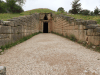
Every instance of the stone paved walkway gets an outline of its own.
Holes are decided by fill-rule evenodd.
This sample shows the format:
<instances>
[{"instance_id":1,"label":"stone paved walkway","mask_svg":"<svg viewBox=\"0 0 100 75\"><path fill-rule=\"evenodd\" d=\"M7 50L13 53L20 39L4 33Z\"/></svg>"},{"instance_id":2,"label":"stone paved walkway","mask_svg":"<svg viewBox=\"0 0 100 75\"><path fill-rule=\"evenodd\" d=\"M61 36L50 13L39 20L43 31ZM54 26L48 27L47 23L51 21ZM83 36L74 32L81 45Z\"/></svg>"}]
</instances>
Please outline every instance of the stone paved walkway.
<instances>
[{"instance_id":1,"label":"stone paved walkway","mask_svg":"<svg viewBox=\"0 0 100 75\"><path fill-rule=\"evenodd\" d=\"M24 42L9 49L2 55L0 55L0 66L6 66L7 71L7 75L100 75L100 60L96 60L99 59L100 59L100 53L95 52L82 46L77 43L71 41L67 39L57 35L50 33L41 33Z\"/></svg>"}]
</instances>

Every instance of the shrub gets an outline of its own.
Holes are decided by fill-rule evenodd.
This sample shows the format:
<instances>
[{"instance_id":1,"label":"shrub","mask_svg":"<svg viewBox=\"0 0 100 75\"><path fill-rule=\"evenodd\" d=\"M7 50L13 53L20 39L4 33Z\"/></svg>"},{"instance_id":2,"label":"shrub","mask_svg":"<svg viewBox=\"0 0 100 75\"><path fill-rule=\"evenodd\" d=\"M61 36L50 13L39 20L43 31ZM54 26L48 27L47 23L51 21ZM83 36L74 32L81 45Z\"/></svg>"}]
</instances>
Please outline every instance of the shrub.
<instances>
[{"instance_id":1,"label":"shrub","mask_svg":"<svg viewBox=\"0 0 100 75\"><path fill-rule=\"evenodd\" d=\"M6 7L7 7L5 2L4 1L0 1L0 13L7 13L7 11Z\"/></svg>"},{"instance_id":2,"label":"shrub","mask_svg":"<svg viewBox=\"0 0 100 75\"><path fill-rule=\"evenodd\" d=\"M82 43L82 41L78 41L78 43Z\"/></svg>"},{"instance_id":3,"label":"shrub","mask_svg":"<svg viewBox=\"0 0 100 75\"><path fill-rule=\"evenodd\" d=\"M98 7L96 7L94 11L94 14L97 15L98 15L99 11Z\"/></svg>"},{"instance_id":4,"label":"shrub","mask_svg":"<svg viewBox=\"0 0 100 75\"><path fill-rule=\"evenodd\" d=\"M9 11L12 13L20 13L24 11L22 8L23 7L21 7L16 4L12 7L14 8L9 8Z\"/></svg>"},{"instance_id":5,"label":"shrub","mask_svg":"<svg viewBox=\"0 0 100 75\"><path fill-rule=\"evenodd\" d=\"M7 10L12 13L20 13L24 11L21 6L17 5L16 2L18 1L12 0L6 0L7 2Z\"/></svg>"},{"instance_id":6,"label":"shrub","mask_svg":"<svg viewBox=\"0 0 100 75\"><path fill-rule=\"evenodd\" d=\"M64 13L64 11L65 11L63 7L59 7L57 11L58 12Z\"/></svg>"},{"instance_id":7,"label":"shrub","mask_svg":"<svg viewBox=\"0 0 100 75\"><path fill-rule=\"evenodd\" d=\"M70 37L66 34L65 37L68 38Z\"/></svg>"},{"instance_id":8,"label":"shrub","mask_svg":"<svg viewBox=\"0 0 100 75\"><path fill-rule=\"evenodd\" d=\"M94 12L92 10L90 13L91 16L94 16Z\"/></svg>"},{"instance_id":9,"label":"shrub","mask_svg":"<svg viewBox=\"0 0 100 75\"><path fill-rule=\"evenodd\" d=\"M78 14L78 13L81 9L81 3L77 3L81 0L74 0L72 3L72 9L69 11L73 14Z\"/></svg>"},{"instance_id":10,"label":"shrub","mask_svg":"<svg viewBox=\"0 0 100 75\"><path fill-rule=\"evenodd\" d=\"M83 15L89 15L90 13L90 11L86 9L85 10L81 10L80 13Z\"/></svg>"},{"instance_id":11,"label":"shrub","mask_svg":"<svg viewBox=\"0 0 100 75\"><path fill-rule=\"evenodd\" d=\"M91 41L89 45L87 45L87 48L91 48L93 44L92 45Z\"/></svg>"},{"instance_id":12,"label":"shrub","mask_svg":"<svg viewBox=\"0 0 100 75\"><path fill-rule=\"evenodd\" d=\"M85 46L87 45L87 42L83 42L82 45Z\"/></svg>"},{"instance_id":13,"label":"shrub","mask_svg":"<svg viewBox=\"0 0 100 75\"><path fill-rule=\"evenodd\" d=\"M100 52L100 46L97 46L96 49L96 51Z\"/></svg>"},{"instance_id":14,"label":"shrub","mask_svg":"<svg viewBox=\"0 0 100 75\"><path fill-rule=\"evenodd\" d=\"M75 41L77 40L74 35L70 35L70 40Z\"/></svg>"},{"instance_id":15,"label":"shrub","mask_svg":"<svg viewBox=\"0 0 100 75\"><path fill-rule=\"evenodd\" d=\"M14 11L12 12L16 13L20 13L24 11L21 6L20 6L16 4L14 7Z\"/></svg>"}]
</instances>

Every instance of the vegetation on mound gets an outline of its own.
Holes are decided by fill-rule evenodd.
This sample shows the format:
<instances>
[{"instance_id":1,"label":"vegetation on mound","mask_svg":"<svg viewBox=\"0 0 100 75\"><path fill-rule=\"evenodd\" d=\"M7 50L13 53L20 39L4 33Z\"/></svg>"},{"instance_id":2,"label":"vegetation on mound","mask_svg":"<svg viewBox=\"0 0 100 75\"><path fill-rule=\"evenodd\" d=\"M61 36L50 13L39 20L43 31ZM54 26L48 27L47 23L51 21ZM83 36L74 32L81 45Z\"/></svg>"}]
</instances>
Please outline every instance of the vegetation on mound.
<instances>
[{"instance_id":1,"label":"vegetation on mound","mask_svg":"<svg viewBox=\"0 0 100 75\"><path fill-rule=\"evenodd\" d=\"M27 11L20 13L12 13L14 14L10 13L0 13L0 20L7 21L5 20L10 19L16 17L24 16L29 15L35 13L50 13L50 12L54 13L56 12L49 9L36 9L34 10Z\"/></svg>"},{"instance_id":2,"label":"vegetation on mound","mask_svg":"<svg viewBox=\"0 0 100 75\"><path fill-rule=\"evenodd\" d=\"M66 12L60 13L62 12L58 12L48 9L44 9L40 8L42 9L36 9L23 12L18 14L19 13L10 14L12 13L0 13L0 20L7 21L5 20L10 19L16 17L29 15L35 13L51 13L51 12L57 15L60 14L66 15L67 16L74 17L76 19L91 20L93 20L97 21L97 24L100 24L100 16L99 15L97 16L84 15L80 14L69 15L68 16Z\"/></svg>"},{"instance_id":3,"label":"vegetation on mound","mask_svg":"<svg viewBox=\"0 0 100 75\"><path fill-rule=\"evenodd\" d=\"M68 16L76 18L74 19L78 19L89 20L94 20L98 22L96 23L100 25L100 15L96 16L94 16L86 15L88 16L79 14L75 14L73 15L65 15Z\"/></svg>"}]
</instances>

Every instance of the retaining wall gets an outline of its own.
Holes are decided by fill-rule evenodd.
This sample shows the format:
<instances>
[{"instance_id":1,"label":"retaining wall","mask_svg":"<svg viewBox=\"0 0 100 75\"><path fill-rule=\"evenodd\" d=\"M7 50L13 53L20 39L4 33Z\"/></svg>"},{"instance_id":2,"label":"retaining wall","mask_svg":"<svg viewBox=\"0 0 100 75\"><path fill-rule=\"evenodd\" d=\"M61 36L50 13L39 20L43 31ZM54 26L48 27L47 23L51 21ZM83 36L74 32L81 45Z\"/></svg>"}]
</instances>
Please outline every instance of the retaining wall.
<instances>
[{"instance_id":1,"label":"retaining wall","mask_svg":"<svg viewBox=\"0 0 100 75\"><path fill-rule=\"evenodd\" d=\"M98 25L96 21L90 20L74 19L76 18L66 16L61 14L59 15L55 15L55 17L53 21L53 29L52 27L53 30L51 31L64 35L64 36L68 35L68 36L73 35L78 39L76 40L82 41L86 41L89 45L91 43L95 45L100 45L100 25Z\"/></svg>"},{"instance_id":2,"label":"retaining wall","mask_svg":"<svg viewBox=\"0 0 100 75\"><path fill-rule=\"evenodd\" d=\"M65 35L63 36L69 35L67 36L73 35L80 41L85 41L90 44L91 43L95 45L100 45L100 25L98 25L96 21L90 20L74 19L76 18L66 16L61 14L59 15L53 15L54 19L53 21L52 19L52 26L51 31L61 34ZM10 19L7 21L1 21L0 19L0 46L10 43L14 42L20 39L25 36L30 35L33 33L41 31L39 29L39 22L40 18L39 17L39 13L35 13L37 14L27 15L29 16L24 16L16 18Z\"/></svg>"},{"instance_id":3,"label":"retaining wall","mask_svg":"<svg viewBox=\"0 0 100 75\"><path fill-rule=\"evenodd\" d=\"M29 16L24 16L16 18L9 19L8 21L4 21L0 20L0 46L2 46L9 43L13 43L18 40L24 37L25 36L33 34L31 33L39 32L39 14L37 13L38 14L27 15Z\"/></svg>"}]
</instances>

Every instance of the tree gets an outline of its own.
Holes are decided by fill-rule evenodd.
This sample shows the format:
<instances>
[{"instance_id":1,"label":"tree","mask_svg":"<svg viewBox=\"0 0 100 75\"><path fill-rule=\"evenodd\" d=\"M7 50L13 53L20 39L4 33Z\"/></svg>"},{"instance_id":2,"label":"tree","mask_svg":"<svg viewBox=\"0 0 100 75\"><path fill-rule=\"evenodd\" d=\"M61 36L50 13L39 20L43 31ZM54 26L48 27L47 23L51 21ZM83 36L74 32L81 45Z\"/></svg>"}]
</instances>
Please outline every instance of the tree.
<instances>
[{"instance_id":1,"label":"tree","mask_svg":"<svg viewBox=\"0 0 100 75\"><path fill-rule=\"evenodd\" d=\"M6 0L7 4L7 8L10 12L14 13L14 8L17 1L13 0Z\"/></svg>"},{"instance_id":2,"label":"tree","mask_svg":"<svg viewBox=\"0 0 100 75\"><path fill-rule=\"evenodd\" d=\"M6 13L7 12L6 9L7 11L6 7L7 9L6 4L5 2L0 0L0 13Z\"/></svg>"},{"instance_id":3,"label":"tree","mask_svg":"<svg viewBox=\"0 0 100 75\"><path fill-rule=\"evenodd\" d=\"M22 7L17 4L16 5L17 0L6 0L7 4L7 8L9 12L10 11L12 13L21 13L23 11Z\"/></svg>"},{"instance_id":4,"label":"tree","mask_svg":"<svg viewBox=\"0 0 100 75\"><path fill-rule=\"evenodd\" d=\"M94 11L94 14L97 15L98 15L99 11L100 12L97 6Z\"/></svg>"},{"instance_id":5,"label":"tree","mask_svg":"<svg viewBox=\"0 0 100 75\"><path fill-rule=\"evenodd\" d=\"M90 15L93 16L94 14L93 10L92 12L91 10Z\"/></svg>"},{"instance_id":6,"label":"tree","mask_svg":"<svg viewBox=\"0 0 100 75\"><path fill-rule=\"evenodd\" d=\"M57 11L58 12L64 13L63 12L65 11L63 7L59 7Z\"/></svg>"},{"instance_id":7,"label":"tree","mask_svg":"<svg viewBox=\"0 0 100 75\"><path fill-rule=\"evenodd\" d=\"M72 13L72 12L71 8L68 12L68 13Z\"/></svg>"},{"instance_id":8,"label":"tree","mask_svg":"<svg viewBox=\"0 0 100 75\"><path fill-rule=\"evenodd\" d=\"M79 11L80 13L81 7L81 3L77 3L81 0L74 0L72 3L72 12L71 10L72 14L78 14Z\"/></svg>"},{"instance_id":9,"label":"tree","mask_svg":"<svg viewBox=\"0 0 100 75\"><path fill-rule=\"evenodd\" d=\"M23 6L24 3L25 5L26 0L16 0L19 6Z\"/></svg>"}]
</instances>

